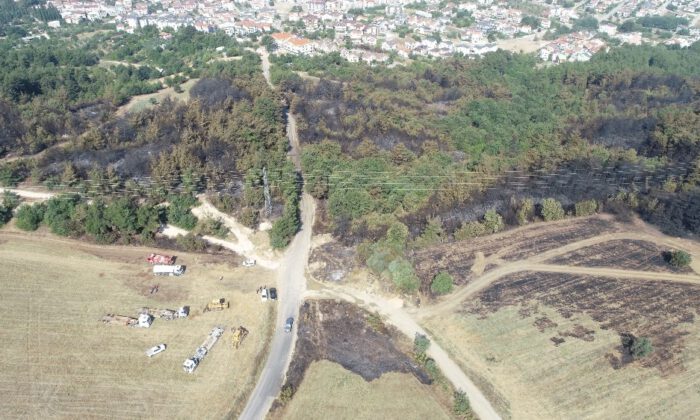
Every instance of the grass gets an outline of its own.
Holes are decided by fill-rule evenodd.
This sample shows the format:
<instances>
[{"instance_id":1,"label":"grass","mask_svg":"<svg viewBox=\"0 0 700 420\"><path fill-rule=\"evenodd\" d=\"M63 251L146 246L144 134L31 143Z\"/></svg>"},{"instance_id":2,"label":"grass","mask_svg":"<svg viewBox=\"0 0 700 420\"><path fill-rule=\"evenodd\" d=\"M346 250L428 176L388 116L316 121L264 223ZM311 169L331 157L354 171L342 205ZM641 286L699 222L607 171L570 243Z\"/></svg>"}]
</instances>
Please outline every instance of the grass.
<instances>
[{"instance_id":1,"label":"grass","mask_svg":"<svg viewBox=\"0 0 700 420\"><path fill-rule=\"evenodd\" d=\"M255 382L257 364L264 356L268 335L271 330L272 306L261 304L254 291L260 283L273 282L271 273L260 268L243 269L227 263L227 257L186 254L178 254L178 263L188 265L187 273L181 278L154 278L144 258L151 249L136 247L103 247L37 234L17 234L4 229L0 234L0 258L3 268L0 272L0 371L0 391L4 397L0 409L0 418L220 418L240 411ZM99 320L106 312L134 316L142 306L177 309L181 305L191 305L191 318L172 321L156 320L149 329L104 325ZM226 332L193 375L182 372L181 364L203 342L214 325L226 325ZM251 332L238 350L232 349L230 327L243 324ZM222 312L200 313L208 300L220 297L231 300L231 308ZM166 351L150 359L143 354L146 349L161 342L169 346ZM148 294L152 284L160 284L160 290L154 295Z\"/></svg>"},{"instance_id":2,"label":"grass","mask_svg":"<svg viewBox=\"0 0 700 420\"><path fill-rule=\"evenodd\" d=\"M520 315L517 307L505 307L483 319L478 319L477 315L454 314L429 321L426 325L436 339L456 360L465 370L474 372L494 388L485 390L507 418L510 412L516 418L684 418L694 417L700 404L697 381L700 376L700 359L696 356L700 350L699 329L696 324L684 324L685 329L690 333L683 355L686 371L662 378L657 369L641 367L637 362L615 371L604 356L620 344L620 336L613 331L601 329L599 324L581 314L565 319L549 308L539 305L539 314L525 318ZM550 340L559 331L571 330L575 323L595 331L595 341L589 342L570 337L556 348ZM534 320L543 314L556 323L557 327L541 332L533 324Z\"/></svg>"},{"instance_id":3,"label":"grass","mask_svg":"<svg viewBox=\"0 0 700 420\"><path fill-rule=\"evenodd\" d=\"M432 386L423 385L410 374L390 372L371 382L366 382L362 377L347 370L338 364L326 360L322 360L311 364L305 375L304 380L291 401L287 405L280 417L286 420L303 419L332 419L336 420L385 419L415 420L424 419L450 419L451 415Z\"/></svg>"}]
</instances>

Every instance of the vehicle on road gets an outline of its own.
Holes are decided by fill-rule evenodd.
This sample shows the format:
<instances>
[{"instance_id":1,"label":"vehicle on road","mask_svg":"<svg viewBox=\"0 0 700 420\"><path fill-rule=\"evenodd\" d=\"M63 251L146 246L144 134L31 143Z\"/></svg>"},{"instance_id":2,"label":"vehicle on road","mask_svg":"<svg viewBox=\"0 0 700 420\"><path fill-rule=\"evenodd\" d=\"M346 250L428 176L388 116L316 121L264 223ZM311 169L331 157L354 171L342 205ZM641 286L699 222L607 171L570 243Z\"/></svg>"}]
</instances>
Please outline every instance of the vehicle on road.
<instances>
[{"instance_id":1,"label":"vehicle on road","mask_svg":"<svg viewBox=\"0 0 700 420\"><path fill-rule=\"evenodd\" d=\"M291 332L293 325L294 319L293 317L289 317L286 321L284 328L284 331L287 333Z\"/></svg>"},{"instance_id":2,"label":"vehicle on road","mask_svg":"<svg viewBox=\"0 0 700 420\"><path fill-rule=\"evenodd\" d=\"M162 343L160 344L155 346L151 348L146 351L146 354L149 358L162 352L166 350L166 344Z\"/></svg>"},{"instance_id":3,"label":"vehicle on road","mask_svg":"<svg viewBox=\"0 0 700 420\"><path fill-rule=\"evenodd\" d=\"M243 261L242 265L245 267L252 267L256 265L256 260L254 259L247 259Z\"/></svg>"},{"instance_id":4,"label":"vehicle on road","mask_svg":"<svg viewBox=\"0 0 700 420\"><path fill-rule=\"evenodd\" d=\"M277 292L276 288L270 288L269 291L268 296L270 300L277 300Z\"/></svg>"},{"instance_id":5,"label":"vehicle on road","mask_svg":"<svg viewBox=\"0 0 700 420\"><path fill-rule=\"evenodd\" d=\"M153 271L154 275L160 275L179 276L185 273L185 267L181 265L163 265L159 264L153 266Z\"/></svg>"}]
</instances>

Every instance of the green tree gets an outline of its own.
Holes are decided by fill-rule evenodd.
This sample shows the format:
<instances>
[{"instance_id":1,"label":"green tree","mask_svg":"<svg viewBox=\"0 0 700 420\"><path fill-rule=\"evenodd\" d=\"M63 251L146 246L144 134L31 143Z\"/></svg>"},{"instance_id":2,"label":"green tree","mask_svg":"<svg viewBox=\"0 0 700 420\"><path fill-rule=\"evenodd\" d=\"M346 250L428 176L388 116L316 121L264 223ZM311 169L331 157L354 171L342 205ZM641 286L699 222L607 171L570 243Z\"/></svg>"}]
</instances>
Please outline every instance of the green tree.
<instances>
[{"instance_id":1,"label":"green tree","mask_svg":"<svg viewBox=\"0 0 700 420\"><path fill-rule=\"evenodd\" d=\"M541 207L541 215L544 221L554 221L559 220L564 218L565 213L560 202L552 198L547 198L542 201Z\"/></svg>"},{"instance_id":2,"label":"green tree","mask_svg":"<svg viewBox=\"0 0 700 420\"><path fill-rule=\"evenodd\" d=\"M423 247L442 242L444 234L444 230L443 228L441 219L438 217L432 217L428 219L428 222L420 237L415 240L415 245L419 247Z\"/></svg>"},{"instance_id":3,"label":"green tree","mask_svg":"<svg viewBox=\"0 0 700 420\"><path fill-rule=\"evenodd\" d=\"M575 204L575 215L578 217L584 216L588 216L596 213L598 206L596 200L593 199L581 201Z\"/></svg>"},{"instance_id":4,"label":"green tree","mask_svg":"<svg viewBox=\"0 0 700 420\"><path fill-rule=\"evenodd\" d=\"M493 208L485 213L484 218L483 225L485 229L488 233L495 233L501 231L505 226L502 218Z\"/></svg>"},{"instance_id":5,"label":"green tree","mask_svg":"<svg viewBox=\"0 0 700 420\"><path fill-rule=\"evenodd\" d=\"M452 276L448 273L444 271L441 271L434 277L431 283L431 290L434 294L441 295L449 293L452 291L454 283Z\"/></svg>"},{"instance_id":6,"label":"green tree","mask_svg":"<svg viewBox=\"0 0 700 420\"><path fill-rule=\"evenodd\" d=\"M534 213L534 204L532 199L528 198L523 200L520 205L517 211L516 217L519 225L523 225L527 224L532 217Z\"/></svg>"},{"instance_id":7,"label":"green tree","mask_svg":"<svg viewBox=\"0 0 700 420\"><path fill-rule=\"evenodd\" d=\"M15 216L15 225L20 229L27 231L33 231L37 229L44 218L44 214L46 206L42 203L37 203L35 204L25 204L19 207Z\"/></svg>"},{"instance_id":8,"label":"green tree","mask_svg":"<svg viewBox=\"0 0 700 420\"><path fill-rule=\"evenodd\" d=\"M463 223L461 227L454 234L456 240L463 240L485 235L487 231L486 227L481 223L476 221L472 221Z\"/></svg>"},{"instance_id":9,"label":"green tree","mask_svg":"<svg viewBox=\"0 0 700 420\"><path fill-rule=\"evenodd\" d=\"M61 195L52 198L47 201L44 216L44 221L49 227L52 233L62 236L68 236L77 232L72 223L72 216L79 199L77 195Z\"/></svg>"},{"instance_id":10,"label":"green tree","mask_svg":"<svg viewBox=\"0 0 700 420\"><path fill-rule=\"evenodd\" d=\"M637 337L631 334L624 334L622 337L622 343L624 348L628 350L631 355L636 358L642 358L647 356L653 352L653 347L650 339L646 337Z\"/></svg>"},{"instance_id":11,"label":"green tree","mask_svg":"<svg viewBox=\"0 0 700 420\"><path fill-rule=\"evenodd\" d=\"M399 290L405 293L416 291L419 285L419 281L410 262L401 257L391 262L388 267L388 270L394 283Z\"/></svg>"}]
</instances>

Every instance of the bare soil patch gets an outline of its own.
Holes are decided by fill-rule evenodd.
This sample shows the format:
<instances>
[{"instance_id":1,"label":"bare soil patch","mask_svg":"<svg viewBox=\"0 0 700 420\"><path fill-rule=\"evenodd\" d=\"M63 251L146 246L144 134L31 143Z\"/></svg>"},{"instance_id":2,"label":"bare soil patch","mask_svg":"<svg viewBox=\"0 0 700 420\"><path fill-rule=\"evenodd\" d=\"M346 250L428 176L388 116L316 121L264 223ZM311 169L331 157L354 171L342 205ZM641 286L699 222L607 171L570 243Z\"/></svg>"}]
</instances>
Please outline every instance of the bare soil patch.
<instances>
[{"instance_id":1,"label":"bare soil patch","mask_svg":"<svg viewBox=\"0 0 700 420\"><path fill-rule=\"evenodd\" d=\"M538 273L524 272L507 276L480 293L477 299L464 304L464 312L479 315L484 318L506 306L519 306L521 315L538 315L538 305L544 305L556 309L559 314L567 319L579 314L584 314L596 321L603 330L611 329L620 335L629 333L650 338L655 350L651 355L639 361L642 366L656 368L663 377L685 370L684 359L680 356L685 347L688 333L684 325L694 322L695 317L700 311L700 286L659 281L635 281L553 273ZM572 338L590 341L595 339L594 331L575 324L573 329L560 332L551 340L556 344ZM609 349L614 359L626 359L622 347ZM550 324L538 317L534 323L543 333Z\"/></svg>"},{"instance_id":2,"label":"bare soil patch","mask_svg":"<svg viewBox=\"0 0 700 420\"><path fill-rule=\"evenodd\" d=\"M410 257L414 264L416 271L422 282L422 290L427 291L432 278L440 271L448 271L453 277L456 284L466 284L475 277L471 269L475 263L476 254L480 252L487 257L494 255L505 261L514 261L526 258L558 247L563 244L577 241L618 230L614 222L600 217L567 220L556 223L539 223L494 235L457 242L441 244L416 251ZM489 271L497 265L487 264L484 273Z\"/></svg>"},{"instance_id":3,"label":"bare soil patch","mask_svg":"<svg viewBox=\"0 0 700 420\"><path fill-rule=\"evenodd\" d=\"M580 249L552 259L549 261L554 264L595 267L606 267L635 270L658 272L693 273L692 269L688 267L678 268L672 266L665 261L664 254L668 249L647 241L637 240L614 240L598 244Z\"/></svg>"},{"instance_id":4,"label":"bare soil patch","mask_svg":"<svg viewBox=\"0 0 700 420\"><path fill-rule=\"evenodd\" d=\"M312 275L316 280L338 282L346 279L350 272L351 272L357 267L357 254L355 248L344 246L334 240L313 249L309 259L309 266Z\"/></svg>"},{"instance_id":5,"label":"bare soil patch","mask_svg":"<svg viewBox=\"0 0 700 420\"><path fill-rule=\"evenodd\" d=\"M324 359L340 364L346 369L359 375L366 381L373 381L388 372L412 373L422 384L430 384L431 380L427 373L408 355L406 349L410 347L401 334L384 325L378 317L350 303L332 300L309 300L303 305L300 311L298 333L294 357L287 374L287 382L296 388L300 385L309 366L312 362Z\"/></svg>"}]
</instances>

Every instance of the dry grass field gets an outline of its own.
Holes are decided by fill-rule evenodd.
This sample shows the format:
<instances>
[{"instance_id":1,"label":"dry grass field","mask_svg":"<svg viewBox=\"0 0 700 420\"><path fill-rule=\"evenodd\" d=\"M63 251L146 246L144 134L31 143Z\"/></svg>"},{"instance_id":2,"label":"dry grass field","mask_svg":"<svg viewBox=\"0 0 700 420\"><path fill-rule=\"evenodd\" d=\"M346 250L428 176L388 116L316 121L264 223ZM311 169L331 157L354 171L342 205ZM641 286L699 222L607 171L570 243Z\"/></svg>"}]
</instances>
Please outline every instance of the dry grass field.
<instances>
[{"instance_id":1,"label":"dry grass field","mask_svg":"<svg viewBox=\"0 0 700 420\"><path fill-rule=\"evenodd\" d=\"M700 404L700 391L697 379L700 375L700 329L695 323L684 327L690 334L681 355L684 362L684 370L668 376L661 375L658 369L643 367L638 361L614 370L606 356L612 349L620 346L620 336L614 331L601 329L599 324L582 314L566 319L550 308L539 305L539 316L544 315L558 326L542 331L533 324L535 317L523 317L518 307L505 307L484 319L474 314L466 315L454 314L450 317L430 320L426 325L436 339L475 380L498 409L508 417L524 419L610 418L621 419L650 418L695 418ZM560 331L574 331L577 324L593 332L593 341L568 337L565 342L555 346L550 338Z\"/></svg>"},{"instance_id":2,"label":"dry grass field","mask_svg":"<svg viewBox=\"0 0 700 420\"><path fill-rule=\"evenodd\" d=\"M185 101L189 100L189 92L191 88L199 79L191 79L180 85L183 91L181 93L177 93L172 87L167 87L162 89L157 92L149 94L139 95L132 97L130 101L118 109L117 115L122 116L129 112L137 112L155 106L151 103L151 99L155 99L159 103L167 97L176 100Z\"/></svg>"},{"instance_id":3,"label":"dry grass field","mask_svg":"<svg viewBox=\"0 0 700 420\"><path fill-rule=\"evenodd\" d=\"M442 419L450 419L451 415L434 391L433 386L423 385L411 374L391 372L383 374L380 378L367 382L360 376L345 369L338 364L325 360L321 360L311 364L305 375L304 379L292 400L278 416L287 420L332 419L336 420L389 419L405 420Z\"/></svg>"},{"instance_id":4,"label":"dry grass field","mask_svg":"<svg viewBox=\"0 0 700 420\"><path fill-rule=\"evenodd\" d=\"M3 396L0 406L0 418L222 418L235 415L243 408L247 394L254 386L257 367L263 357L274 311L272 305L261 303L255 292L259 285L272 282L272 273L259 268L245 269L228 262L232 257L178 254L178 263L188 265L183 277L154 277L144 258L151 249L136 247L104 247L38 234L19 234L6 230L0 231L0 342L0 392ZM157 319L149 329L105 325L99 320L106 312L134 316L142 306L176 309L184 305L192 306L190 319L168 321ZM214 325L226 325L226 332L192 376L183 372L181 365L205 339ZM239 350L232 349L230 327L242 324L251 331ZM231 301L231 309L219 312L201 313L207 301L220 296ZM151 359L145 357L144 350L159 343L167 343L167 350ZM153 284L159 284L159 291L153 295L149 293Z\"/></svg>"}]
</instances>

